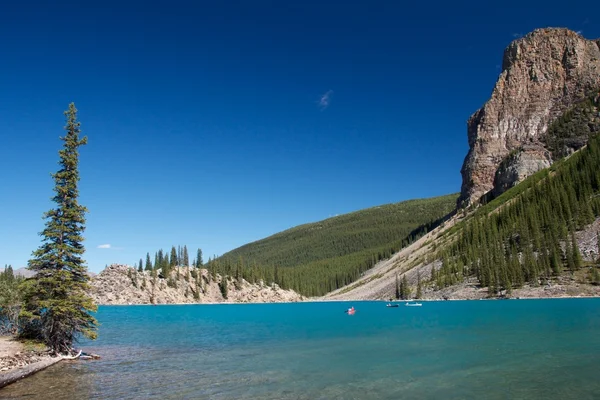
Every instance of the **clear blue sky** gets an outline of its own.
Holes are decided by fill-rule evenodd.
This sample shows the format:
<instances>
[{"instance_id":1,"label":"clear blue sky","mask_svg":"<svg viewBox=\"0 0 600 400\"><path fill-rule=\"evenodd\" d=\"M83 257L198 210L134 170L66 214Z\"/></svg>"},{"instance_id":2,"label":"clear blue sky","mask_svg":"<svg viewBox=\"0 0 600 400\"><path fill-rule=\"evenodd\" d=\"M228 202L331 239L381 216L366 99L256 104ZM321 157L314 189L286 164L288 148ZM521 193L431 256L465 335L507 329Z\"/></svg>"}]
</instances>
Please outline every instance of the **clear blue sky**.
<instances>
[{"instance_id":1,"label":"clear blue sky","mask_svg":"<svg viewBox=\"0 0 600 400\"><path fill-rule=\"evenodd\" d=\"M39 233L43 228L42 213L52 207L52 181L49 174L57 169L64 110L74 100L89 144L81 149L81 202L89 208L85 246L89 269L96 272L112 262L132 263L150 251L185 243L193 254L199 246L207 258L296 225L376 205L460 191L460 168L467 151L466 120L488 97L500 71L503 49L517 36L539 27L558 26L579 30L588 38L600 37L600 2L465 2L241 1L102 1L23 1L3 3L0 15L0 126L1 154L0 263L22 268L40 243Z\"/></svg>"}]
</instances>

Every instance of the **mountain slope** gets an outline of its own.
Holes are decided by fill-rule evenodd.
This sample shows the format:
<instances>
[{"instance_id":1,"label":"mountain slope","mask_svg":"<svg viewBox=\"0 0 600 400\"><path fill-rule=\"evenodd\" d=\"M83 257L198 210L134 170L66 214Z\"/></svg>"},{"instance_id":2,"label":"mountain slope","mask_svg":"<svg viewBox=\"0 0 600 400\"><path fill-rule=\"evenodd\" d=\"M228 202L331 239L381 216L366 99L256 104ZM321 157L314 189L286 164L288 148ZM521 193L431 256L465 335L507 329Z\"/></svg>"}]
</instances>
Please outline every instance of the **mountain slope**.
<instances>
[{"instance_id":1,"label":"mountain slope","mask_svg":"<svg viewBox=\"0 0 600 400\"><path fill-rule=\"evenodd\" d=\"M414 293L420 280L424 297L447 297L527 296L600 295L600 136L596 133L589 140L588 145L578 152L529 177L492 201L469 214L464 210L438 229L372 270L357 282L326 296L333 299L359 299L388 298L395 294L395 274L406 275ZM590 108L586 102L578 104L557 121L550 129L560 139L586 136L594 132L599 115L598 111L581 113L579 107ZM588 127L572 133L574 125ZM587 122L583 124L582 115L586 115ZM597 98L593 107L600 105Z\"/></svg>"},{"instance_id":2,"label":"mountain slope","mask_svg":"<svg viewBox=\"0 0 600 400\"><path fill-rule=\"evenodd\" d=\"M237 273L252 282L257 277L248 276L254 274L269 281L272 279L282 287L291 288L305 295L322 295L355 280L364 272L381 260L389 257L394 253L434 227L454 209L457 194L453 194L434 198L414 200L380 206L327 219L319 222L302 225L246 245L227 253L217 259L208 267L216 272L228 274Z\"/></svg>"}]
</instances>

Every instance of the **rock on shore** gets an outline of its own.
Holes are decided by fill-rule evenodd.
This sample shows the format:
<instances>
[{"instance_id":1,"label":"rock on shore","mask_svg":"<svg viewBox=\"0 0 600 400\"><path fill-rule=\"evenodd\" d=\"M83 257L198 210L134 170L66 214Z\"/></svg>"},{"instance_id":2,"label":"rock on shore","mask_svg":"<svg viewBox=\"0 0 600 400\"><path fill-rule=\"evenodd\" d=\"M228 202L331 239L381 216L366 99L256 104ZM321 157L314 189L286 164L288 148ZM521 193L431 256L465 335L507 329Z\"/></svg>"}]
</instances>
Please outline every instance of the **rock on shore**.
<instances>
[{"instance_id":1,"label":"rock on shore","mask_svg":"<svg viewBox=\"0 0 600 400\"><path fill-rule=\"evenodd\" d=\"M90 281L91 287L90 294L97 304L114 305L139 304L183 304L206 303L253 303L294 302L303 301L304 297L291 290L285 290L274 284L269 286L263 283L253 284L241 279L241 283L230 277L210 276L207 270L184 267L175 268L167 279L162 278L159 274L148 271L139 272L134 268L126 265L112 264ZM223 296L219 285L223 279L227 279L228 294L226 300Z\"/></svg>"}]
</instances>

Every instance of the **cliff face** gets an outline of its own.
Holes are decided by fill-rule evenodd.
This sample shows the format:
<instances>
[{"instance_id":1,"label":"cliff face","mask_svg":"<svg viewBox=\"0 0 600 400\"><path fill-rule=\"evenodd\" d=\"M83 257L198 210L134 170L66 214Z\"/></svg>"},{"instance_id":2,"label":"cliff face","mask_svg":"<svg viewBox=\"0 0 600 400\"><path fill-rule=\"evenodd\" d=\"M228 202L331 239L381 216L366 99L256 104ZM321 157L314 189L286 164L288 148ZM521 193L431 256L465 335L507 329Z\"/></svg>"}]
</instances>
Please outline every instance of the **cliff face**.
<instances>
[{"instance_id":1,"label":"cliff face","mask_svg":"<svg viewBox=\"0 0 600 400\"><path fill-rule=\"evenodd\" d=\"M458 206L465 206L477 201L485 194L492 190L498 194L540 169L549 166L553 160L544 143L544 138L549 124L573 104L594 92L600 87L600 40L588 40L576 33L566 29L547 28L537 30L511 43L505 50L502 71L489 100L468 119L468 139L470 149L465 159L461 172L463 180Z\"/></svg>"},{"instance_id":2,"label":"cliff face","mask_svg":"<svg viewBox=\"0 0 600 400\"><path fill-rule=\"evenodd\" d=\"M275 285L269 286L262 284L252 284L244 280L240 284L228 276L227 281L227 299L223 297L219 284L224 278L218 275L210 278L207 269L196 270L186 267L182 267L177 271L173 271L169 279L160 278L147 271L139 272L129 266L113 264L91 279L90 284L91 288L90 293L96 304L114 305L137 304L148 304L217 303L222 302L245 303L295 302L304 300L303 296L291 290L284 290Z\"/></svg>"}]
</instances>

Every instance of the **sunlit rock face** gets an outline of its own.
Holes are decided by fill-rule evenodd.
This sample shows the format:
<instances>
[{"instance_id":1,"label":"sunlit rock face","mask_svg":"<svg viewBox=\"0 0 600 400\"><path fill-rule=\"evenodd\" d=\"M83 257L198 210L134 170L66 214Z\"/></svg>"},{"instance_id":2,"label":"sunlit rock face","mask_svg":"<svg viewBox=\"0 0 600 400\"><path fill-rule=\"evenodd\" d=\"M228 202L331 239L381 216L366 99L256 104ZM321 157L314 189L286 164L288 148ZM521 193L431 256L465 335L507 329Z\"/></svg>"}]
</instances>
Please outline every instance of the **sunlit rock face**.
<instances>
[{"instance_id":1,"label":"sunlit rock face","mask_svg":"<svg viewBox=\"0 0 600 400\"><path fill-rule=\"evenodd\" d=\"M505 49L502 70L489 100L468 119L468 140L470 148L461 170L463 180L458 206L467 206L480 200L482 196L493 190L496 195L540 169L549 166L552 162L550 154L544 147L543 140L549 124L572 105L600 88L600 40L588 40L568 29L549 28L536 30L522 38L515 40ZM499 167L508 156L516 151L520 152L519 156L514 158L504 171L498 171Z\"/></svg>"}]
</instances>

